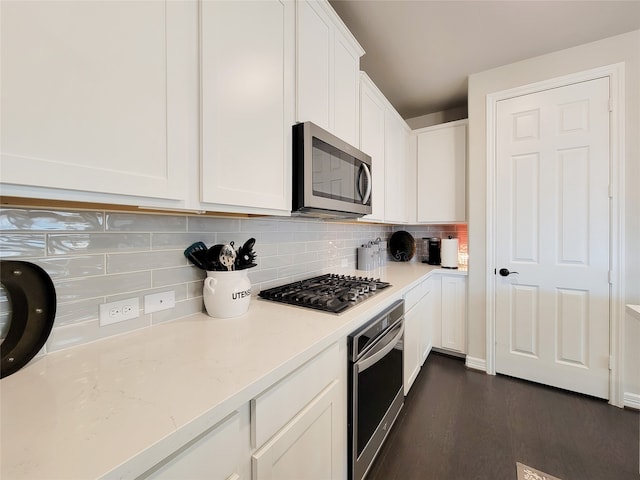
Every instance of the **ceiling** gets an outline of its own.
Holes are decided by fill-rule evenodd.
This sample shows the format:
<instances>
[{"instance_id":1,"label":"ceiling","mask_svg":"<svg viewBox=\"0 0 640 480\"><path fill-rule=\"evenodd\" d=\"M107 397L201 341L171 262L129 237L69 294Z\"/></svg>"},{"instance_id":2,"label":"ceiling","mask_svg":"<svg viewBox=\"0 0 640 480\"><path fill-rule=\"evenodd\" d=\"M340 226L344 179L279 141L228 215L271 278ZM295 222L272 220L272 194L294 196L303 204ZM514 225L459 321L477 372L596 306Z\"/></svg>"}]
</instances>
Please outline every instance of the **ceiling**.
<instances>
[{"instance_id":1,"label":"ceiling","mask_svg":"<svg viewBox=\"0 0 640 480\"><path fill-rule=\"evenodd\" d=\"M640 28L640 0L616 1L542 1L503 1L353 0L328 0L367 53L361 58L361 66L404 119L466 106L467 96L467 77L471 74L532 57L594 41Z\"/></svg>"}]
</instances>

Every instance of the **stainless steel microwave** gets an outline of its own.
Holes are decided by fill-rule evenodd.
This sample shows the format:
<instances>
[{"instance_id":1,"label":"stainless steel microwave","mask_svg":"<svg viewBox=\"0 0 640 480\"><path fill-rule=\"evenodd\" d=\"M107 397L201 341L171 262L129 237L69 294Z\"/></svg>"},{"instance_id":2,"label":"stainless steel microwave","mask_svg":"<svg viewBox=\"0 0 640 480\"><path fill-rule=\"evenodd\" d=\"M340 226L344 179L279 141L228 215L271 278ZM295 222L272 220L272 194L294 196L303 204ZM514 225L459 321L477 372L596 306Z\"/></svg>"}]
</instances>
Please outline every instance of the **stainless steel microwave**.
<instances>
[{"instance_id":1,"label":"stainless steel microwave","mask_svg":"<svg viewBox=\"0 0 640 480\"><path fill-rule=\"evenodd\" d=\"M359 217L372 213L372 172L371 157L311 122L306 122L293 125L293 191L292 214L332 218L350 218Z\"/></svg>"}]
</instances>

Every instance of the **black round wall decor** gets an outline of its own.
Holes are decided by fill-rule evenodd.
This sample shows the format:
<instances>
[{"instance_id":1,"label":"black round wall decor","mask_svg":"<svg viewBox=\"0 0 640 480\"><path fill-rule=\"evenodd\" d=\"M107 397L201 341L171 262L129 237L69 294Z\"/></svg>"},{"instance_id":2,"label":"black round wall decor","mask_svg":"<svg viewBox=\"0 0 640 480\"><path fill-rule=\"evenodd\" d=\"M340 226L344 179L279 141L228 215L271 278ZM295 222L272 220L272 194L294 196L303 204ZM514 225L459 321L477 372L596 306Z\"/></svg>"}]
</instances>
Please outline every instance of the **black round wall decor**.
<instances>
[{"instance_id":1,"label":"black round wall decor","mask_svg":"<svg viewBox=\"0 0 640 480\"><path fill-rule=\"evenodd\" d=\"M397 261L406 262L412 259L416 250L415 238L408 232L402 230L393 233L390 238L389 243L389 251L392 258Z\"/></svg>"},{"instance_id":2,"label":"black round wall decor","mask_svg":"<svg viewBox=\"0 0 640 480\"><path fill-rule=\"evenodd\" d=\"M52 329L56 310L56 292L52 281L48 274L40 267L32 263L23 261L0 260L0 282L8 295L11 306L9 329L1 346L0 379L16 372L28 363L43 347Z\"/></svg>"}]
</instances>

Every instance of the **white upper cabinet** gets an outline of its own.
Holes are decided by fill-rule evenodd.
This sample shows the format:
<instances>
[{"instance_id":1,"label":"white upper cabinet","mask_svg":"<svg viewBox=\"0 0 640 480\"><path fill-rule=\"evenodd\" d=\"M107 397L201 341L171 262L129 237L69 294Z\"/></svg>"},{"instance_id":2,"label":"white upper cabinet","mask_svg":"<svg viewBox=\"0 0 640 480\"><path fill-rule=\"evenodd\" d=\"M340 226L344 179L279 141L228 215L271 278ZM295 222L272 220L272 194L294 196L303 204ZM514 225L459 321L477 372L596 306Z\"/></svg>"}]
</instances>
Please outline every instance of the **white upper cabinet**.
<instances>
[{"instance_id":1,"label":"white upper cabinet","mask_svg":"<svg viewBox=\"0 0 640 480\"><path fill-rule=\"evenodd\" d=\"M358 107L359 97L359 85L360 57L364 52L358 49L358 45L345 36L336 31L334 45L334 56L333 129L335 135L354 146L358 146L358 135L359 111Z\"/></svg>"},{"instance_id":2,"label":"white upper cabinet","mask_svg":"<svg viewBox=\"0 0 640 480\"><path fill-rule=\"evenodd\" d=\"M408 160L410 133L409 127L368 76L361 71L360 96L360 149L372 157L372 174L373 178L372 197L372 214L362 218L363 221L372 221L390 223L408 223L409 219L408 199L411 193L407 188L409 184L408 171L409 165Z\"/></svg>"},{"instance_id":3,"label":"white upper cabinet","mask_svg":"<svg viewBox=\"0 0 640 480\"><path fill-rule=\"evenodd\" d=\"M407 151L409 139L409 130L403 119L393 110L387 109L385 115L385 221L392 223L407 223L408 219L407 168Z\"/></svg>"},{"instance_id":4,"label":"white upper cabinet","mask_svg":"<svg viewBox=\"0 0 640 480\"><path fill-rule=\"evenodd\" d=\"M295 68L295 3L291 0L260 0L247 2L225 1L202 1L200 14L201 22L201 199L204 209L228 212L252 213L291 214L291 172L292 126L295 120L294 98Z\"/></svg>"},{"instance_id":5,"label":"white upper cabinet","mask_svg":"<svg viewBox=\"0 0 640 480\"><path fill-rule=\"evenodd\" d=\"M297 5L297 107L296 120L300 122L310 121L327 130L353 146L358 146L359 133L358 128L359 113L358 109L359 91L359 63L364 51L326 0L298 0Z\"/></svg>"},{"instance_id":6,"label":"white upper cabinet","mask_svg":"<svg viewBox=\"0 0 640 480\"><path fill-rule=\"evenodd\" d=\"M360 149L372 157L372 176L373 180L372 191L372 214L362 217L366 221L384 221L385 215L385 122L386 99L365 73L361 71L360 100Z\"/></svg>"},{"instance_id":7,"label":"white upper cabinet","mask_svg":"<svg viewBox=\"0 0 640 480\"><path fill-rule=\"evenodd\" d=\"M186 192L186 174L182 163L189 149L188 124L175 116L188 99L187 63L190 53L189 38L179 33L189 29L189 12L194 6L187 3L154 0L143 2L4 2L0 4L1 56L1 162L3 195L140 204L154 203L148 199L183 200Z\"/></svg>"},{"instance_id":8,"label":"white upper cabinet","mask_svg":"<svg viewBox=\"0 0 640 480\"><path fill-rule=\"evenodd\" d=\"M467 119L413 131L417 141L417 222L422 223L461 223L466 222L466 162Z\"/></svg>"}]
</instances>

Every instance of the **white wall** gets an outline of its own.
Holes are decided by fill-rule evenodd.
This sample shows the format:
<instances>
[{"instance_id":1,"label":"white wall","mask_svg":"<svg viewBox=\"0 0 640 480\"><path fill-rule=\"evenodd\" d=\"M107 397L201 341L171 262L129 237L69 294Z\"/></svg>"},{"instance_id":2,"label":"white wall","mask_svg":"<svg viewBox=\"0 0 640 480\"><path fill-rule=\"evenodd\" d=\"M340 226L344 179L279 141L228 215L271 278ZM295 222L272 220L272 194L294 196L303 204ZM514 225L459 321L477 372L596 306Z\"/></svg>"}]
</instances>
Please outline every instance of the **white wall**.
<instances>
[{"instance_id":1,"label":"white wall","mask_svg":"<svg viewBox=\"0 0 640 480\"><path fill-rule=\"evenodd\" d=\"M464 106L444 111L436 112L408 119L405 120L412 130L431 126L458 120L466 119L468 115L467 106Z\"/></svg>"},{"instance_id":2,"label":"white wall","mask_svg":"<svg viewBox=\"0 0 640 480\"><path fill-rule=\"evenodd\" d=\"M640 303L640 134L640 30L478 73L469 77L469 159L468 163L469 269L469 343L468 348L470 357L486 358L485 276L488 266L485 259L486 217L486 96L491 93L621 62L625 62L625 107L626 117L625 146L626 178L624 206L626 210L626 235L625 242L626 288L625 303ZM640 370L638 363L637 345L640 339L640 326L628 315L622 327L625 334L623 376L623 390L632 396L640 394Z\"/></svg>"}]
</instances>

